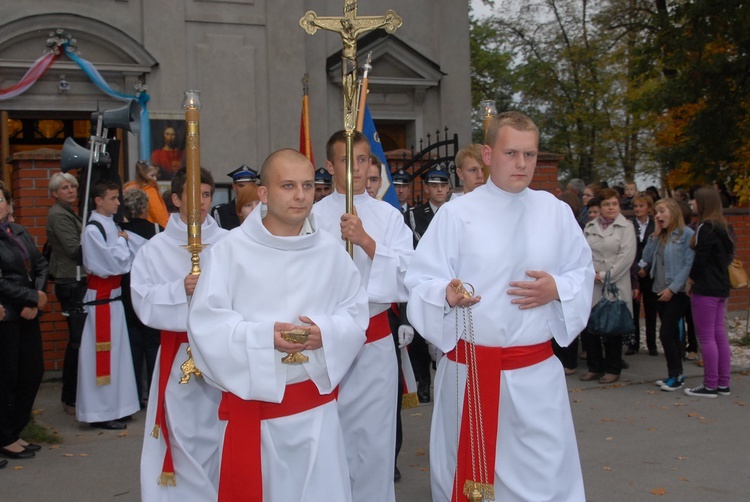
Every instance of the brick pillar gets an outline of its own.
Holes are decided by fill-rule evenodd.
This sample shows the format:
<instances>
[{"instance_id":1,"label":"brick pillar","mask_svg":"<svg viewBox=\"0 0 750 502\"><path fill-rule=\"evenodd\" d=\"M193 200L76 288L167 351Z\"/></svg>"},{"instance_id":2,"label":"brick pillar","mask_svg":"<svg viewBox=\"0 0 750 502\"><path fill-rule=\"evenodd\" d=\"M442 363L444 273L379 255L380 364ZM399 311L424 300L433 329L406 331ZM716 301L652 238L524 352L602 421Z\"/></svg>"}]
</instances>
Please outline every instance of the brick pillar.
<instances>
[{"instance_id":1,"label":"brick pillar","mask_svg":"<svg viewBox=\"0 0 750 502\"><path fill-rule=\"evenodd\" d=\"M12 157L12 174L11 179L15 221L26 228L35 241L40 251L46 241L46 226L47 214L54 201L49 192L49 179L55 173L60 171L60 150L42 148L37 150L16 153ZM45 366L45 370L61 370L68 337L67 323L60 312L60 306L54 294L54 285L50 284L47 289L49 302L41 318L41 326Z\"/></svg>"},{"instance_id":2,"label":"brick pillar","mask_svg":"<svg viewBox=\"0 0 750 502\"><path fill-rule=\"evenodd\" d=\"M745 270L750 272L750 210L747 208L729 208L722 211L727 222L731 224L735 233L736 258L740 259L743 263ZM750 305L750 288L738 289L731 290L730 297L728 301L728 312L742 312L749 313L748 309Z\"/></svg>"}]
</instances>

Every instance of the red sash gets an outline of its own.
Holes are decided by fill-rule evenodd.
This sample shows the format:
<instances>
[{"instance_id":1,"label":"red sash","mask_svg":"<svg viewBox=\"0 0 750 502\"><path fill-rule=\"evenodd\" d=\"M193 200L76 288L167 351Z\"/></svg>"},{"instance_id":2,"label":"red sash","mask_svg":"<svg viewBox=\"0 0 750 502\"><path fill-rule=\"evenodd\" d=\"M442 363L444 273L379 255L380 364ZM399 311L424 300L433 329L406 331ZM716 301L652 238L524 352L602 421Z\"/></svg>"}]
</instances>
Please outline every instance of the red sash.
<instances>
[{"instance_id":1,"label":"red sash","mask_svg":"<svg viewBox=\"0 0 750 502\"><path fill-rule=\"evenodd\" d=\"M166 388L171 372L171 368L182 343L188 343L187 333L161 330L161 349L159 363L159 379L157 383L157 399L155 423L151 435L157 439L161 433L164 439L166 448L162 471L157 481L160 486L176 486L176 479L166 416L165 399Z\"/></svg>"},{"instance_id":2,"label":"red sash","mask_svg":"<svg viewBox=\"0 0 750 502\"><path fill-rule=\"evenodd\" d=\"M452 502L468 500L463 491L466 480L474 477L472 471L471 445L472 441L470 434L474 433L473 444L479 445L483 435L487 462L486 473L489 479L482 479L482 473L477 473L479 478L471 481L494 486L495 461L497 441L501 371L517 369L534 365L554 356L550 340L536 345L503 348L499 347L474 346L476 352L477 376L479 381L475 383L472 371L468 371L461 421L456 470L454 481ZM482 423L469 424L468 409L469 390L477 383L479 387L479 393L482 405ZM445 354L451 361L466 364L467 350L471 350L471 345L460 339L457 348Z\"/></svg>"},{"instance_id":3,"label":"red sash","mask_svg":"<svg viewBox=\"0 0 750 502\"><path fill-rule=\"evenodd\" d=\"M387 313L387 310L370 318L368 327L366 331L366 343L372 343L391 335L391 331Z\"/></svg>"},{"instance_id":4,"label":"red sash","mask_svg":"<svg viewBox=\"0 0 750 502\"><path fill-rule=\"evenodd\" d=\"M110 301L112 291L120 287L122 277L118 275L103 278L89 273L87 280L87 289L95 291L96 295L94 300L95 318L95 350L96 386L110 385L111 381L111 328Z\"/></svg>"},{"instance_id":5,"label":"red sash","mask_svg":"<svg viewBox=\"0 0 750 502\"><path fill-rule=\"evenodd\" d=\"M228 422L225 434L221 465L218 502L263 502L261 451L261 421L296 414L316 408L336 399L337 391L322 396L311 379L303 382L287 385L282 402L278 404L253 400L245 400L225 391L219 408L219 418Z\"/></svg>"}]
</instances>

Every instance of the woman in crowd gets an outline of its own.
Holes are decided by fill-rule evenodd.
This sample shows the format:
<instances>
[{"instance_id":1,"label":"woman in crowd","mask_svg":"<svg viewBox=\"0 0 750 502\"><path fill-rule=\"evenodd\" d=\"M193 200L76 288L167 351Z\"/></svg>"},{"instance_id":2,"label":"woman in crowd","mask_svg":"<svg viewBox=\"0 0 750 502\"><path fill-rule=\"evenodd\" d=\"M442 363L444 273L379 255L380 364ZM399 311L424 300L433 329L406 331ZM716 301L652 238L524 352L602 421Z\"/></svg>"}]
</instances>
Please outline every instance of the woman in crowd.
<instances>
[{"instance_id":1,"label":"woman in crowd","mask_svg":"<svg viewBox=\"0 0 750 502\"><path fill-rule=\"evenodd\" d=\"M650 275L653 280L652 291L657 295L657 311L661 323L659 335L667 363L668 377L654 382L664 391L674 391L682 387L684 383L679 323L685 313L688 302L685 287L694 257L694 252L690 247L690 241L694 233L690 228L685 226L683 217L678 203L673 198L660 199L655 205L655 229L649 238L643 253L643 261L650 265Z\"/></svg>"},{"instance_id":2,"label":"woman in crowd","mask_svg":"<svg viewBox=\"0 0 750 502\"><path fill-rule=\"evenodd\" d=\"M645 314L646 344L650 356L658 356L656 341L656 327L657 313L656 308L657 296L652 292L653 282L650 276L650 267L642 258L644 248L655 227L653 216L653 199L644 193L640 193L633 198L633 209L634 215L633 220L636 236L636 250L635 263L637 274L639 297L633 300L633 305L635 337L626 354L631 355L639 352L640 342L640 308L642 304Z\"/></svg>"},{"instance_id":3,"label":"woman in crowd","mask_svg":"<svg viewBox=\"0 0 750 502\"><path fill-rule=\"evenodd\" d=\"M684 392L690 396L714 398L719 394L729 395L731 352L724 324L726 301L730 293L728 268L734 252L734 246L722 213L722 203L719 192L709 186L696 191L693 203L699 219L699 225L691 240L691 248L696 252L688 280L688 290L692 307L693 321L702 350L704 366L704 383L694 388L686 388Z\"/></svg>"},{"instance_id":4,"label":"woman in crowd","mask_svg":"<svg viewBox=\"0 0 750 502\"><path fill-rule=\"evenodd\" d=\"M250 213L261 203L257 193L258 185L254 183L249 183L238 190L236 198L236 206L238 217L242 223Z\"/></svg>"},{"instance_id":5,"label":"woman in crowd","mask_svg":"<svg viewBox=\"0 0 750 502\"><path fill-rule=\"evenodd\" d=\"M592 302L592 307L601 299L601 289L606 276L610 274L610 281L618 288L620 296L632 310L632 304L628 300L631 296L631 277L630 272L636 250L635 233L630 222L621 214L619 193L613 189L607 188L598 193L601 200L601 215L586 225L584 234L592 250L594 268L596 272ZM588 372L579 378L583 381L597 380L603 384L615 383L619 378L622 367L622 351L623 339L622 335L594 335L589 333L585 338Z\"/></svg>"},{"instance_id":6,"label":"woman in crowd","mask_svg":"<svg viewBox=\"0 0 750 502\"><path fill-rule=\"evenodd\" d=\"M148 209L146 219L152 223L158 223L162 228L166 227L169 217L169 213L159 190L157 182L157 178L159 171L159 167L144 161L138 161L136 164L136 179L126 184L123 188L123 193L132 188L139 188L146 192L148 203Z\"/></svg>"},{"instance_id":7,"label":"woman in crowd","mask_svg":"<svg viewBox=\"0 0 750 502\"><path fill-rule=\"evenodd\" d=\"M160 343L160 331L144 325L137 316L132 305L130 286L130 273L123 275L122 282L122 298L128 330L139 401L145 408L145 397L150 389ZM124 216L128 221L122 224L122 229L129 233L128 243L134 253L144 244L159 231L163 230L159 225L151 222L146 219L149 209L149 198L145 191L137 188L130 188L123 193ZM146 364L146 380L143 380L144 360Z\"/></svg>"},{"instance_id":8,"label":"woman in crowd","mask_svg":"<svg viewBox=\"0 0 750 502\"><path fill-rule=\"evenodd\" d=\"M8 220L13 210L10 192L3 186L0 190L0 303L4 306L5 315L0 326L0 455L14 459L33 458L40 447L22 440L19 435L30 419L33 404L44 372L41 335L38 317L47 302L45 291L48 266L29 233L21 226Z\"/></svg>"}]
</instances>

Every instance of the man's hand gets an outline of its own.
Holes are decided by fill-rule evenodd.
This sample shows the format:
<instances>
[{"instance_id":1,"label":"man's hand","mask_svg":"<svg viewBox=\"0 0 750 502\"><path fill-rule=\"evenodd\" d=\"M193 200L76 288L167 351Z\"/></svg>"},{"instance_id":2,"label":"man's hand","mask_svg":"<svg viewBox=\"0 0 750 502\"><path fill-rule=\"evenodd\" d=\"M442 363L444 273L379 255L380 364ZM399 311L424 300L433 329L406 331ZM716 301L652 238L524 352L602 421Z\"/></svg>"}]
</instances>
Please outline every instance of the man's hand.
<instances>
[{"instance_id":1,"label":"man's hand","mask_svg":"<svg viewBox=\"0 0 750 502\"><path fill-rule=\"evenodd\" d=\"M125 238L127 240L128 240L128 236L127 232L121 230L119 231L118 232L118 236Z\"/></svg>"},{"instance_id":2,"label":"man's hand","mask_svg":"<svg viewBox=\"0 0 750 502\"><path fill-rule=\"evenodd\" d=\"M398 343L399 341L398 349L402 348L406 346L412 342L414 337L414 330L412 326L406 325L401 325L398 329Z\"/></svg>"},{"instance_id":3,"label":"man's hand","mask_svg":"<svg viewBox=\"0 0 750 502\"><path fill-rule=\"evenodd\" d=\"M376 243L364 229L361 219L357 215L356 207L353 207L353 214L346 213L342 215L340 224L342 239L351 241L355 245L360 246L371 259L374 257Z\"/></svg>"},{"instance_id":4,"label":"man's hand","mask_svg":"<svg viewBox=\"0 0 750 502\"><path fill-rule=\"evenodd\" d=\"M35 307L24 307L21 312L20 314L22 318L28 320L32 320L36 317L38 313L38 309Z\"/></svg>"},{"instance_id":5,"label":"man's hand","mask_svg":"<svg viewBox=\"0 0 750 502\"><path fill-rule=\"evenodd\" d=\"M48 301L48 299L46 293L42 291L38 291L38 301L37 308L40 309L44 309Z\"/></svg>"},{"instance_id":6,"label":"man's hand","mask_svg":"<svg viewBox=\"0 0 750 502\"><path fill-rule=\"evenodd\" d=\"M310 334L309 334L307 343L305 345L305 350L314 350L322 347L322 337L320 329L317 325L315 325L311 319L305 316L299 316L299 320L305 325L298 325L294 328L300 328L309 330Z\"/></svg>"},{"instance_id":7,"label":"man's hand","mask_svg":"<svg viewBox=\"0 0 750 502\"><path fill-rule=\"evenodd\" d=\"M645 278L647 274L646 270L643 268L639 268L638 272L637 273L638 277L643 278Z\"/></svg>"},{"instance_id":8,"label":"man's hand","mask_svg":"<svg viewBox=\"0 0 750 502\"><path fill-rule=\"evenodd\" d=\"M482 299L479 296L467 297L463 292L462 280L456 278L451 280L451 281L446 288L446 300L450 307L468 307L477 303ZM458 290L460 286L461 290Z\"/></svg>"},{"instance_id":9,"label":"man's hand","mask_svg":"<svg viewBox=\"0 0 750 502\"><path fill-rule=\"evenodd\" d=\"M518 288L508 290L508 294L521 297L511 301L512 304L519 305L519 309L529 309L545 305L555 300L559 300L559 296L554 279L551 275L544 271L526 271L526 275L534 279L533 281L514 281L509 284L513 288Z\"/></svg>"},{"instance_id":10,"label":"man's hand","mask_svg":"<svg viewBox=\"0 0 750 502\"><path fill-rule=\"evenodd\" d=\"M186 294L189 297L193 295L197 283L200 276L198 275L188 274L184 280L184 286Z\"/></svg>"},{"instance_id":11,"label":"man's hand","mask_svg":"<svg viewBox=\"0 0 750 502\"><path fill-rule=\"evenodd\" d=\"M276 322L274 325L274 346L276 350L290 354L300 352L304 350L305 344L300 344L294 343L284 340L281 334L282 331L289 331L298 327L291 323Z\"/></svg>"}]
</instances>

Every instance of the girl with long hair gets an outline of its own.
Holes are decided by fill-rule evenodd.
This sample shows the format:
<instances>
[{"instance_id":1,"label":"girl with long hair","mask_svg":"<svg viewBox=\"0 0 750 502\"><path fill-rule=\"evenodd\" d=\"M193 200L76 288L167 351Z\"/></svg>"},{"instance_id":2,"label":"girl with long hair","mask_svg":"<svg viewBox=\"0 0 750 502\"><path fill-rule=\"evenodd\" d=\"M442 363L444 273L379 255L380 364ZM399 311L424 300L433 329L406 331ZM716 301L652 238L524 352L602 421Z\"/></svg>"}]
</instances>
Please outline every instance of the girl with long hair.
<instances>
[{"instance_id":1,"label":"girl with long hair","mask_svg":"<svg viewBox=\"0 0 750 502\"><path fill-rule=\"evenodd\" d=\"M657 310L661 323L659 335L667 362L668 377L654 382L664 391L674 391L682 387L684 383L679 321L685 314L689 301L685 291L687 279L694 259L694 252L690 246L690 241L694 233L692 229L686 227L679 204L673 199L667 198L655 202L655 227L643 252L643 261L650 265L650 275L653 280L652 291L657 295Z\"/></svg>"},{"instance_id":2,"label":"girl with long hair","mask_svg":"<svg viewBox=\"0 0 750 502\"><path fill-rule=\"evenodd\" d=\"M698 397L716 398L718 394L729 395L731 352L725 328L724 317L726 302L730 292L728 268L734 252L734 246L722 213L722 203L719 192L710 187L703 187L696 191L694 199L694 210L698 213L699 225L691 241L691 248L695 251L695 256L688 280L688 289L694 322L703 355L704 367L704 382L697 387L684 389L687 395Z\"/></svg>"}]
</instances>

